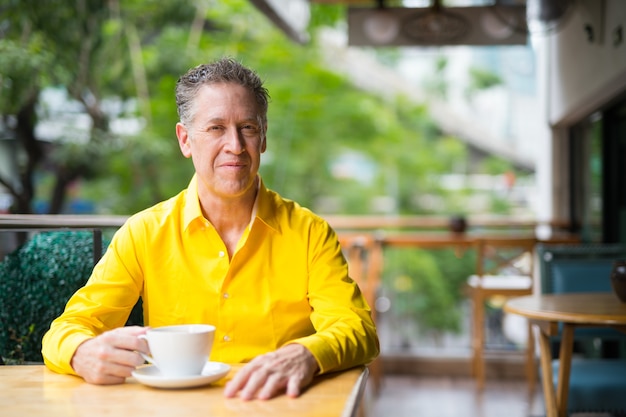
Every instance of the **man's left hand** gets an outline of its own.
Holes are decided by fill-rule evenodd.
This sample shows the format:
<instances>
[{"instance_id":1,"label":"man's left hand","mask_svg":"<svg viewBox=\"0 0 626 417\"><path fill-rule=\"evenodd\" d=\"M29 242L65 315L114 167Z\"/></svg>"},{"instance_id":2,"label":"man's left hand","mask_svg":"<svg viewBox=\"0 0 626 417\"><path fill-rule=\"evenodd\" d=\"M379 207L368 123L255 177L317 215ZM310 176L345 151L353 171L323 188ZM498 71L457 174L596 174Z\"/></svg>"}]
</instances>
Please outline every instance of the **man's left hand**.
<instances>
[{"instance_id":1,"label":"man's left hand","mask_svg":"<svg viewBox=\"0 0 626 417\"><path fill-rule=\"evenodd\" d=\"M299 396L303 388L309 385L319 368L316 360L309 350L302 345L293 343L285 346L273 352L259 356L244 366L226 386L223 394L227 397L234 397L238 394L241 399L247 400L254 399L269 399L285 392L290 398Z\"/></svg>"}]
</instances>

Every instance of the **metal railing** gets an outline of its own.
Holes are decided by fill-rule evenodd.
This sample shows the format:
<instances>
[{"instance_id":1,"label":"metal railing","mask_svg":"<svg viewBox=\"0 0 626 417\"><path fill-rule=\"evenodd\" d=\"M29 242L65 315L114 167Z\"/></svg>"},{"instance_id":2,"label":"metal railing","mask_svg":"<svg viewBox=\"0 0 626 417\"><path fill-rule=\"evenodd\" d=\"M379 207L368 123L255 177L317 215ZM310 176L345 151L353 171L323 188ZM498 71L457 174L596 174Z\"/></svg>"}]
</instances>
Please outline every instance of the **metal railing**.
<instances>
[{"instance_id":1,"label":"metal railing","mask_svg":"<svg viewBox=\"0 0 626 417\"><path fill-rule=\"evenodd\" d=\"M31 232L57 230L88 230L92 232L93 236L93 254L94 264L98 262L103 253L102 242L102 230L105 228L119 228L126 221L127 216L78 215L24 215L18 214L14 215L8 214L6 215L0 215L0 231L25 232Z\"/></svg>"}]
</instances>

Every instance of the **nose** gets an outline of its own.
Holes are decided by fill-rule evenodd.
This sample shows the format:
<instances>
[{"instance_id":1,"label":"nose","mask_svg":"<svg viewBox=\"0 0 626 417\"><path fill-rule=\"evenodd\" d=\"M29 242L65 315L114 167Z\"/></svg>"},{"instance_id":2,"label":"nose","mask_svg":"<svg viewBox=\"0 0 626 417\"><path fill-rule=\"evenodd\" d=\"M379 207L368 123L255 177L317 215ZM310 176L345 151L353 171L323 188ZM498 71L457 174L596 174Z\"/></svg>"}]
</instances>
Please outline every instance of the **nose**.
<instances>
[{"instance_id":1,"label":"nose","mask_svg":"<svg viewBox=\"0 0 626 417\"><path fill-rule=\"evenodd\" d=\"M237 128L229 129L227 136L227 150L234 154L238 155L244 153L246 149L246 143L241 132Z\"/></svg>"}]
</instances>

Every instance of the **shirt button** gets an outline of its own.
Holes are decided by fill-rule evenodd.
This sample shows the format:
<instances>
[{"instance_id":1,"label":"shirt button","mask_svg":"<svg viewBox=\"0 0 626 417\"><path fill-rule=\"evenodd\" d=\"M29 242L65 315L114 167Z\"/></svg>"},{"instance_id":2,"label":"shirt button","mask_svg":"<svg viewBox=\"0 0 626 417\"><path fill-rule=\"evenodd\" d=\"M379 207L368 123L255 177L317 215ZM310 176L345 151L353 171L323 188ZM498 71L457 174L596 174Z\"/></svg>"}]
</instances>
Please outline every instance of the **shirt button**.
<instances>
[{"instance_id":1,"label":"shirt button","mask_svg":"<svg viewBox=\"0 0 626 417\"><path fill-rule=\"evenodd\" d=\"M224 299L228 299L230 297L229 293L224 293L223 296Z\"/></svg>"},{"instance_id":2,"label":"shirt button","mask_svg":"<svg viewBox=\"0 0 626 417\"><path fill-rule=\"evenodd\" d=\"M223 251L219 251L218 255L221 259L222 258L225 256L225 252Z\"/></svg>"},{"instance_id":3,"label":"shirt button","mask_svg":"<svg viewBox=\"0 0 626 417\"><path fill-rule=\"evenodd\" d=\"M231 340L229 336L228 335L224 335L223 338L224 341L227 342Z\"/></svg>"}]
</instances>

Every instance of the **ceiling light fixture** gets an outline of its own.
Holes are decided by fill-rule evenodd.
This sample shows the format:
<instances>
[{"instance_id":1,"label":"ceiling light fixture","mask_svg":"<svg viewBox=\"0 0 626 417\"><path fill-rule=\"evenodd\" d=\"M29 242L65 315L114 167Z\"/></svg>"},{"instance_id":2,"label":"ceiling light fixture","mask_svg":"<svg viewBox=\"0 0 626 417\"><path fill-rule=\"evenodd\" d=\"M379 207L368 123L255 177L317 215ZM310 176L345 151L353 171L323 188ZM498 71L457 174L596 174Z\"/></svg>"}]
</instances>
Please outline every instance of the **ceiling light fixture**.
<instances>
[{"instance_id":1,"label":"ceiling light fixture","mask_svg":"<svg viewBox=\"0 0 626 417\"><path fill-rule=\"evenodd\" d=\"M381 45L389 43L398 35L400 28L400 24L395 15L385 8L384 0L378 0L378 6L376 10L372 11L368 17L363 21L363 30L365 34L373 43Z\"/></svg>"},{"instance_id":2,"label":"ceiling light fixture","mask_svg":"<svg viewBox=\"0 0 626 417\"><path fill-rule=\"evenodd\" d=\"M494 0L496 5L460 7L443 7L443 0L434 0L426 7L388 7L382 0L378 0L378 7L348 7L348 41L351 46L432 46L457 45L525 45L528 39L526 27L526 7L522 4L508 4L511 0Z\"/></svg>"},{"instance_id":3,"label":"ceiling light fixture","mask_svg":"<svg viewBox=\"0 0 626 417\"><path fill-rule=\"evenodd\" d=\"M470 26L464 17L458 14L445 11L441 5L439 0L434 0L433 5L425 12L417 14L406 19L403 24L402 29L405 34L410 38L423 42L429 42L438 43L455 41L462 38L467 32Z\"/></svg>"},{"instance_id":4,"label":"ceiling light fixture","mask_svg":"<svg viewBox=\"0 0 626 417\"><path fill-rule=\"evenodd\" d=\"M485 8L485 12L481 17L481 26L488 35L496 39L505 39L516 34L521 34L526 35L528 32L525 13L520 13L520 8L515 6L504 5L502 0L496 0L495 4Z\"/></svg>"}]
</instances>

